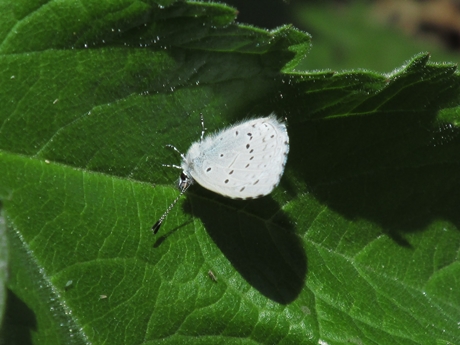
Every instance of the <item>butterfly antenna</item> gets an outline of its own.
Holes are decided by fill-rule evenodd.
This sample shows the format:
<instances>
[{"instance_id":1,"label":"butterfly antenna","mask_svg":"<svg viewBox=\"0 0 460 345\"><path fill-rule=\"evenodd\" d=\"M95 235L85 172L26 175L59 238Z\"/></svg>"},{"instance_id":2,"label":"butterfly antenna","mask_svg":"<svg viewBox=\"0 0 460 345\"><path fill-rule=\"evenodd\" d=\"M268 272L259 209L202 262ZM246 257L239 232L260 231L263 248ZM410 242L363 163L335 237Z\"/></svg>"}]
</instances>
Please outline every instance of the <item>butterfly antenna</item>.
<instances>
[{"instance_id":1,"label":"butterfly antenna","mask_svg":"<svg viewBox=\"0 0 460 345\"><path fill-rule=\"evenodd\" d=\"M176 198L171 204L165 212L155 224L153 225L152 230L155 235L159 230L162 224L162 223L167 216L171 210L176 204L183 194L184 194L188 187L182 189L180 193Z\"/></svg>"}]
</instances>

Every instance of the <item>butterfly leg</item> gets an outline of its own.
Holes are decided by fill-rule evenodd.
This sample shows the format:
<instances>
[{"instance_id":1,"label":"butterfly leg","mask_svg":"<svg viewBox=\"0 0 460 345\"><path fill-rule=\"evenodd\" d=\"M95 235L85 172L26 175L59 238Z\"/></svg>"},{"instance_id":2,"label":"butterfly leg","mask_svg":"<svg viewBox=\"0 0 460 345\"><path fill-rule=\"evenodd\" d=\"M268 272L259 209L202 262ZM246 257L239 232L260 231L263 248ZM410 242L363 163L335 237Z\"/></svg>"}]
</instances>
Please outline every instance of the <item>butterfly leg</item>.
<instances>
[{"instance_id":1,"label":"butterfly leg","mask_svg":"<svg viewBox=\"0 0 460 345\"><path fill-rule=\"evenodd\" d=\"M182 168L180 166L167 164L162 164L163 167L167 167L174 168L182 170Z\"/></svg>"},{"instance_id":2,"label":"butterfly leg","mask_svg":"<svg viewBox=\"0 0 460 345\"><path fill-rule=\"evenodd\" d=\"M203 115L204 114L200 113L201 120L202 130L201 137L200 141L202 142L204 137L204 132L205 134L206 129L204 125L204 120Z\"/></svg>"},{"instance_id":3,"label":"butterfly leg","mask_svg":"<svg viewBox=\"0 0 460 345\"><path fill-rule=\"evenodd\" d=\"M165 146L171 148L172 148L172 149L178 153L179 153L183 160L184 159L185 161L185 155L178 150L175 146L169 144Z\"/></svg>"}]
</instances>

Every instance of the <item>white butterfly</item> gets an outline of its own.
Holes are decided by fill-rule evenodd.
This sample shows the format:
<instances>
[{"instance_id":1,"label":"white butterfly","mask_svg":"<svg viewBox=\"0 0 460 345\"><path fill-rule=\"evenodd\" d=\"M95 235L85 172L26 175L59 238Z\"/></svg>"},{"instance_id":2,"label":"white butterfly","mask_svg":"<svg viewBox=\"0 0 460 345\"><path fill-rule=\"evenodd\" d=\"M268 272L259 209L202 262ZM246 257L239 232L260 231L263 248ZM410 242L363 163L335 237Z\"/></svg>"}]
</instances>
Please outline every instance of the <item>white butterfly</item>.
<instances>
[{"instance_id":1,"label":"white butterfly","mask_svg":"<svg viewBox=\"0 0 460 345\"><path fill-rule=\"evenodd\" d=\"M178 183L180 194L151 229L157 233L163 221L169 212L189 186L196 182L207 189L230 198L239 199L249 199L258 198L269 194L278 184L283 174L289 150L289 138L285 124L279 121L273 113L267 117L248 120L232 126L204 138L204 126L202 118L203 129L200 141L193 143L185 155L181 154L173 145L168 145L178 152L182 158L181 166L171 165L166 166L178 168L182 170Z\"/></svg>"}]
</instances>

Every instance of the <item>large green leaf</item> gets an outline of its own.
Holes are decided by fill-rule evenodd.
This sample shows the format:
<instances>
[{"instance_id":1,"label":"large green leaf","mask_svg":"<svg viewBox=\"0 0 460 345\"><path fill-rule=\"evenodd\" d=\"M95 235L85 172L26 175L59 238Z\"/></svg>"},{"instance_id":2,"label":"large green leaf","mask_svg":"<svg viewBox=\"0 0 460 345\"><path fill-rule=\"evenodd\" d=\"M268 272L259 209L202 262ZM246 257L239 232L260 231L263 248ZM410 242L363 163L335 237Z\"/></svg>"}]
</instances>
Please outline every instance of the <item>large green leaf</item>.
<instances>
[{"instance_id":1,"label":"large green leaf","mask_svg":"<svg viewBox=\"0 0 460 345\"><path fill-rule=\"evenodd\" d=\"M309 72L295 69L309 48L310 36L288 26L270 32L232 23L236 11L224 5L194 2L64 1L39 4L30 2L0 3L0 77L0 196L7 228L9 263L8 297L2 339L8 344L137 344L141 343L194 344L346 344L451 344L460 342L459 246L460 242L460 145L458 108L459 78L454 65L430 65L427 54L419 54L389 76L368 72ZM200 112L210 132L248 117L272 113L287 119L291 148L286 171L279 187L268 197L250 201L229 200L197 186L191 187L166 220L156 238L150 229L177 195L178 171L161 166L165 163L178 164L180 158L163 146L172 143L184 152L201 135ZM211 270L218 281L208 277Z\"/></svg>"},{"instance_id":2,"label":"large green leaf","mask_svg":"<svg viewBox=\"0 0 460 345\"><path fill-rule=\"evenodd\" d=\"M6 290L8 261L7 262L8 256L8 247L7 242L5 222L5 218L0 213L0 325L4 324L3 323L3 319L5 311L6 301Z\"/></svg>"}]
</instances>

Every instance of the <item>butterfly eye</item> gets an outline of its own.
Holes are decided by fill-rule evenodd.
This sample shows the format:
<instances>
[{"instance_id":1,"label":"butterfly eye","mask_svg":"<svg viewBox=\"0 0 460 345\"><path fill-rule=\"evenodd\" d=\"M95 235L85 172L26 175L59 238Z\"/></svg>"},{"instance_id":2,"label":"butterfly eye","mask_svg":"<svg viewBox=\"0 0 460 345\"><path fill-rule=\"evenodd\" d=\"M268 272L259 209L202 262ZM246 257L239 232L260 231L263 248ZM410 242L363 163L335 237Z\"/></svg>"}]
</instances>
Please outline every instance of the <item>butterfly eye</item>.
<instances>
[{"instance_id":1,"label":"butterfly eye","mask_svg":"<svg viewBox=\"0 0 460 345\"><path fill-rule=\"evenodd\" d=\"M179 179L178 186L178 187L181 192L184 192L192 183L192 181L188 175L184 172L182 172Z\"/></svg>"}]
</instances>

